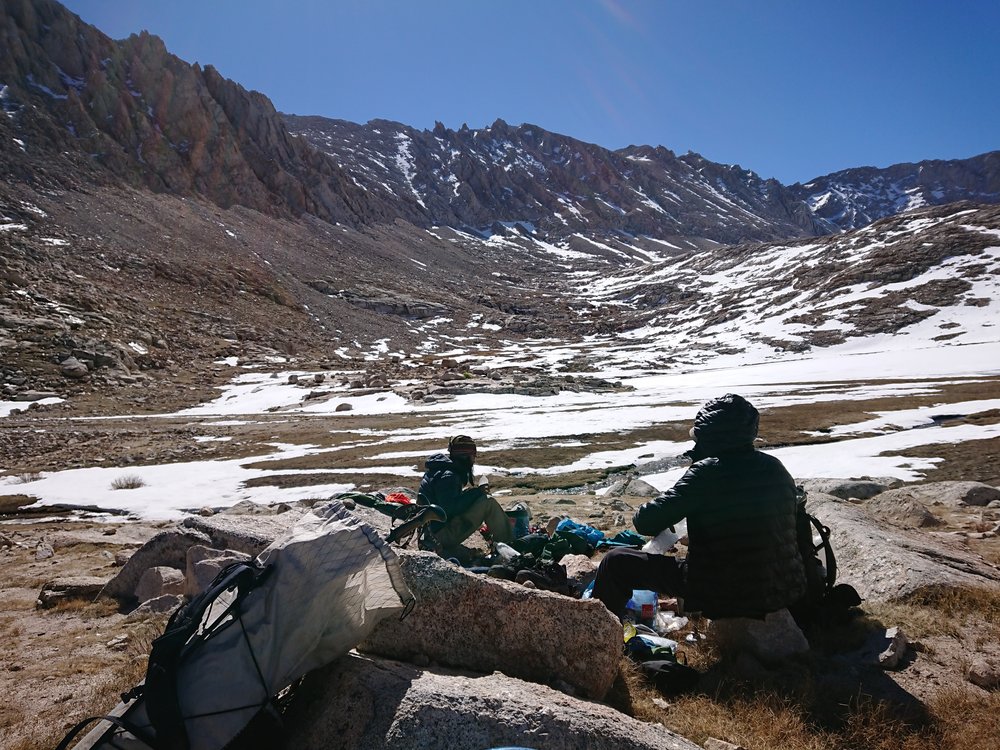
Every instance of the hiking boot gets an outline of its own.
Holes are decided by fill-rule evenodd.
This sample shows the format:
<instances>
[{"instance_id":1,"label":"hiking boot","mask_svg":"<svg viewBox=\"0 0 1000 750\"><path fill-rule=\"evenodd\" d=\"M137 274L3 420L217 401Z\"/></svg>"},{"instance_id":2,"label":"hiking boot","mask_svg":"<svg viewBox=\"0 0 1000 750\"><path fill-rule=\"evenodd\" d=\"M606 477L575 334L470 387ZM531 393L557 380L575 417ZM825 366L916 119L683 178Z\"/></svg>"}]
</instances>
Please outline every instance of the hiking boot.
<instances>
[{"instance_id":1,"label":"hiking boot","mask_svg":"<svg viewBox=\"0 0 1000 750\"><path fill-rule=\"evenodd\" d=\"M534 584L536 588L566 595L569 595L569 587L566 581L565 572L561 577L551 571L541 570L537 569L527 569L518 571L515 577L515 582L523 584L528 581Z\"/></svg>"},{"instance_id":2,"label":"hiking boot","mask_svg":"<svg viewBox=\"0 0 1000 750\"><path fill-rule=\"evenodd\" d=\"M421 529L418 538L418 549L424 551L430 551L443 557L443 547L426 527Z\"/></svg>"}]
</instances>

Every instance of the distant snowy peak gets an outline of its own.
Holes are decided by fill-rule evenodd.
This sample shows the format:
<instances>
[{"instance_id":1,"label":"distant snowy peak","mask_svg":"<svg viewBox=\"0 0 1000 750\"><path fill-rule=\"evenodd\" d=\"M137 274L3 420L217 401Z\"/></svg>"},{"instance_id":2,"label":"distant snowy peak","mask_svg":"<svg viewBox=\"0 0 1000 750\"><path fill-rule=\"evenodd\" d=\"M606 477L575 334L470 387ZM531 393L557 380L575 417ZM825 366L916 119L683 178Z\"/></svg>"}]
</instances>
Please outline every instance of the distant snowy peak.
<instances>
[{"instance_id":1,"label":"distant snowy peak","mask_svg":"<svg viewBox=\"0 0 1000 750\"><path fill-rule=\"evenodd\" d=\"M984 203L1000 203L1000 150L962 160L937 160L900 164L883 169L867 167L849 169L817 178L805 184L791 185L790 190L798 200L803 200L815 215L832 223L843 230L859 228L879 219L923 207L965 201Z\"/></svg>"},{"instance_id":2,"label":"distant snowy peak","mask_svg":"<svg viewBox=\"0 0 1000 750\"><path fill-rule=\"evenodd\" d=\"M577 234L705 238L722 243L816 235L837 230L832 225L816 220L806 206L775 180L764 180L749 170L713 163L693 153L678 157L668 149L643 146L612 151L528 124L513 127L499 119L487 128L450 130L438 123L432 131L421 131L393 122L376 120L363 125L324 118L283 115L288 130L331 156L358 184L374 194L410 206L408 218L428 223L486 231L513 224L530 225L550 240Z\"/></svg>"}]
</instances>

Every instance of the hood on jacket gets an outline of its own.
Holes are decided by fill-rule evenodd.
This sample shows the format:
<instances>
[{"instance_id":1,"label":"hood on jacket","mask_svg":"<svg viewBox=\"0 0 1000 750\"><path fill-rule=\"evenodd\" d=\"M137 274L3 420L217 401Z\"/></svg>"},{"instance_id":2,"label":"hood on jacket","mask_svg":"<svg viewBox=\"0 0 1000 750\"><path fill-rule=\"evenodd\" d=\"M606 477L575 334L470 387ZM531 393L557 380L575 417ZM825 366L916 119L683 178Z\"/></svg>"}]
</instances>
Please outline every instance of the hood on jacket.
<instances>
[{"instance_id":1,"label":"hood on jacket","mask_svg":"<svg viewBox=\"0 0 1000 750\"><path fill-rule=\"evenodd\" d=\"M458 472L460 468L447 453L437 453L430 456L425 463L425 471L438 471L448 469Z\"/></svg>"},{"instance_id":2,"label":"hood on jacket","mask_svg":"<svg viewBox=\"0 0 1000 750\"><path fill-rule=\"evenodd\" d=\"M736 394L727 394L705 404L697 414L690 433L696 442L696 453L706 455L751 447L758 433L759 421L759 412L744 398Z\"/></svg>"}]
</instances>

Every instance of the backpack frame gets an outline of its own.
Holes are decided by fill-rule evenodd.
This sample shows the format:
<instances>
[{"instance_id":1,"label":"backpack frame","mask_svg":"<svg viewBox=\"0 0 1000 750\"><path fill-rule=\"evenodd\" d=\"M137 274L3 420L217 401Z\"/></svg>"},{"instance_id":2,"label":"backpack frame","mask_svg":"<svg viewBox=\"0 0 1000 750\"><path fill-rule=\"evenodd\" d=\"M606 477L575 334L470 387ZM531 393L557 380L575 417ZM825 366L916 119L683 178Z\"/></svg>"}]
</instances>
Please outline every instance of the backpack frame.
<instances>
[{"instance_id":1,"label":"backpack frame","mask_svg":"<svg viewBox=\"0 0 1000 750\"><path fill-rule=\"evenodd\" d=\"M168 621L163 633L152 642L144 681L121 696L122 702L127 704L140 698L144 698L146 714L154 732L138 726L123 717L109 716L88 717L72 728L55 750L65 750L76 735L91 722L98 720L107 721L127 731L154 750L187 750L190 744L179 704L177 685L180 666L206 642L226 628L239 622L239 610L247 595L264 581L272 569L254 561L233 562L220 571L206 589L175 611Z\"/></svg>"}]
</instances>

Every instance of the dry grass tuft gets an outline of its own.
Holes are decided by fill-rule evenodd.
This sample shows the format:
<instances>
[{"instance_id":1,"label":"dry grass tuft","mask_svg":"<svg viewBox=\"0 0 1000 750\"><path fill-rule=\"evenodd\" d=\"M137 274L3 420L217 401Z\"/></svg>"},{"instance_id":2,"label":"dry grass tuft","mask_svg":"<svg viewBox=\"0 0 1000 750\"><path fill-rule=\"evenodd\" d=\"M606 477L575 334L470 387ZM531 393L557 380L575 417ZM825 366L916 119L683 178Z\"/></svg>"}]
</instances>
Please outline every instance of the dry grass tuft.
<instances>
[{"instance_id":1,"label":"dry grass tuft","mask_svg":"<svg viewBox=\"0 0 1000 750\"><path fill-rule=\"evenodd\" d=\"M1000 748L1000 723L996 720L1000 712L1000 693L994 691L984 697L981 692L963 688L941 691L931 702L930 710L939 732L939 750L970 750L974 748Z\"/></svg>"},{"instance_id":2,"label":"dry grass tuft","mask_svg":"<svg viewBox=\"0 0 1000 750\"><path fill-rule=\"evenodd\" d=\"M116 614L119 610L119 605L115 600L108 598L103 598L96 601L91 601L84 599L68 599L57 602L49 611L53 614L73 614L85 621L95 620Z\"/></svg>"},{"instance_id":3,"label":"dry grass tuft","mask_svg":"<svg viewBox=\"0 0 1000 750\"><path fill-rule=\"evenodd\" d=\"M115 490L136 489L145 486L144 480L140 477L136 475L125 475L115 479L111 484L111 489Z\"/></svg>"},{"instance_id":4,"label":"dry grass tuft","mask_svg":"<svg viewBox=\"0 0 1000 750\"><path fill-rule=\"evenodd\" d=\"M962 637L963 629L972 622L982 623L1000 639L1000 590L980 588L929 587L902 601L890 603L872 603L867 606L876 624L899 625L911 638L924 638L934 636Z\"/></svg>"},{"instance_id":5,"label":"dry grass tuft","mask_svg":"<svg viewBox=\"0 0 1000 750\"><path fill-rule=\"evenodd\" d=\"M832 750L835 746L827 741L824 734L811 727L801 708L791 700L773 693L762 692L745 698L725 698L718 694L694 694L667 701L641 675L636 666L624 661L619 682L615 687L616 707L642 720L660 723L677 733L699 744L712 737L738 744L749 750L780 748L784 750Z\"/></svg>"},{"instance_id":6,"label":"dry grass tuft","mask_svg":"<svg viewBox=\"0 0 1000 750\"><path fill-rule=\"evenodd\" d=\"M21 484L29 483L40 480L43 475L39 472L24 472L16 475L16 483Z\"/></svg>"},{"instance_id":7,"label":"dry grass tuft","mask_svg":"<svg viewBox=\"0 0 1000 750\"><path fill-rule=\"evenodd\" d=\"M1000 567L1000 545L992 545L989 547L978 550L985 561L995 566Z\"/></svg>"}]
</instances>

